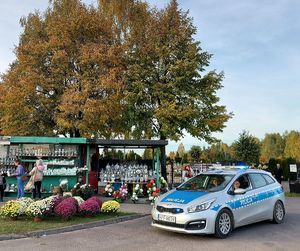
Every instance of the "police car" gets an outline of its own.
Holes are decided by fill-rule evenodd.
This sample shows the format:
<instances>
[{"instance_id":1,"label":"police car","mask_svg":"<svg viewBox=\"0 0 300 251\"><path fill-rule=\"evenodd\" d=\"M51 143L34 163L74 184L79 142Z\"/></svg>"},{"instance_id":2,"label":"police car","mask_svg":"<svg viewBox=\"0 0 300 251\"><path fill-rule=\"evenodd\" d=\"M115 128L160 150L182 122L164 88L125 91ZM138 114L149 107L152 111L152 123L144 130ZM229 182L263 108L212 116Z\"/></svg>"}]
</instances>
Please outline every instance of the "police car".
<instances>
[{"instance_id":1,"label":"police car","mask_svg":"<svg viewBox=\"0 0 300 251\"><path fill-rule=\"evenodd\" d=\"M241 170L232 169L214 170L209 170L190 179L178 187L159 197L156 201L152 210L152 226L166 230L192 234L214 234L219 238L226 238L235 228L260 221L269 220L279 224L284 221L285 211L285 200L283 188L268 172L252 169Z\"/></svg>"}]
</instances>

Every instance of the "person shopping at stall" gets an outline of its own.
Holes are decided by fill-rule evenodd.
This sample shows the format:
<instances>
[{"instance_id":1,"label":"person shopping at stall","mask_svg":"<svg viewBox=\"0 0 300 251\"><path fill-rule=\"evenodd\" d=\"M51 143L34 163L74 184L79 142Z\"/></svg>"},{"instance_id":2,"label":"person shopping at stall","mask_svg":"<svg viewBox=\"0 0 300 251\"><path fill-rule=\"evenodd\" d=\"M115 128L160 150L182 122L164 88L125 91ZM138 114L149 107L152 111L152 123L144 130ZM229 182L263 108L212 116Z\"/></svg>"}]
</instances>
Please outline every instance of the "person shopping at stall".
<instances>
[{"instance_id":1,"label":"person shopping at stall","mask_svg":"<svg viewBox=\"0 0 300 251\"><path fill-rule=\"evenodd\" d=\"M34 187L32 191L33 191L33 193L32 195L34 200L36 197L37 194L39 199L40 197L41 199L41 186L43 178L43 174L45 167L43 163L42 159L38 159L34 167L29 174L29 175L33 177Z\"/></svg>"},{"instance_id":2,"label":"person shopping at stall","mask_svg":"<svg viewBox=\"0 0 300 251\"><path fill-rule=\"evenodd\" d=\"M26 179L24 167L21 164L21 162L18 158L15 162L15 166L17 166L16 172L11 175L12 176L16 176L17 180L17 198L21 198L24 197L24 180Z\"/></svg>"},{"instance_id":3,"label":"person shopping at stall","mask_svg":"<svg viewBox=\"0 0 300 251\"><path fill-rule=\"evenodd\" d=\"M6 187L6 182L5 175L3 172L0 176L0 202L3 202L4 192L4 191Z\"/></svg>"}]
</instances>

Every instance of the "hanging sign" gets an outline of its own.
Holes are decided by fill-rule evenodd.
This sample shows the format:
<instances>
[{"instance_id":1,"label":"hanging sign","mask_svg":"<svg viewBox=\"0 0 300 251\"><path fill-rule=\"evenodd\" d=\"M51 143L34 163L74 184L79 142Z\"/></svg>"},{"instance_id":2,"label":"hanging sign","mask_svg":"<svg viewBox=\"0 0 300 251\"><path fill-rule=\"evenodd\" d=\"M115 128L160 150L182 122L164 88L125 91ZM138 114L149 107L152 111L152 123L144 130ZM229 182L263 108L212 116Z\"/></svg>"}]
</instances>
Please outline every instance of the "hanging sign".
<instances>
[{"instance_id":1,"label":"hanging sign","mask_svg":"<svg viewBox=\"0 0 300 251\"><path fill-rule=\"evenodd\" d=\"M297 174L297 165L295 164L290 164L290 172L296 172Z\"/></svg>"}]
</instances>

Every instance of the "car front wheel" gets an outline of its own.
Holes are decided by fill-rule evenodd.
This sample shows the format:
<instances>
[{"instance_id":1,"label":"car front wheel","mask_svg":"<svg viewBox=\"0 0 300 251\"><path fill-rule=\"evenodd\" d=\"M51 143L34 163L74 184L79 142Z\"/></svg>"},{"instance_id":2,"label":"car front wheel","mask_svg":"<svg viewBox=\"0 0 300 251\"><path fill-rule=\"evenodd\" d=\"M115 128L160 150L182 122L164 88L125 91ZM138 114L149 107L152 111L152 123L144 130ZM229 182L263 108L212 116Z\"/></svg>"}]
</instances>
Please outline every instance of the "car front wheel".
<instances>
[{"instance_id":1,"label":"car front wheel","mask_svg":"<svg viewBox=\"0 0 300 251\"><path fill-rule=\"evenodd\" d=\"M277 224L281 224L284 220L285 213L285 209L283 203L281 201L277 201L274 206L273 213L273 222Z\"/></svg>"},{"instance_id":2,"label":"car front wheel","mask_svg":"<svg viewBox=\"0 0 300 251\"><path fill-rule=\"evenodd\" d=\"M231 212L227 209L222 209L217 216L215 224L215 236L219 238L226 238L229 236L233 229L233 217Z\"/></svg>"}]
</instances>

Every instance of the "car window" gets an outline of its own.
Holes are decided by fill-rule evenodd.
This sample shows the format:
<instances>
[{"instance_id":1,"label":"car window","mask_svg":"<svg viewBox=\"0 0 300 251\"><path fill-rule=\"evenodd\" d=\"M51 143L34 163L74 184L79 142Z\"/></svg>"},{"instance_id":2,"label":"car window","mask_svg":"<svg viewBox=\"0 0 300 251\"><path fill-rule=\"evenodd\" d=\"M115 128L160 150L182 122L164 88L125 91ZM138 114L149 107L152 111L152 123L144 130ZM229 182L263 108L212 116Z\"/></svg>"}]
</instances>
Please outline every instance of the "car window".
<instances>
[{"instance_id":1,"label":"car window","mask_svg":"<svg viewBox=\"0 0 300 251\"><path fill-rule=\"evenodd\" d=\"M263 174L263 176L266 180L268 184L270 184L275 183L274 179L268 175L267 174Z\"/></svg>"},{"instance_id":2,"label":"car window","mask_svg":"<svg viewBox=\"0 0 300 251\"><path fill-rule=\"evenodd\" d=\"M178 187L177 190L182 190L201 191L216 192L224 189L234 176L233 175L229 175L209 174L201 174L189 179L189 180Z\"/></svg>"},{"instance_id":3,"label":"car window","mask_svg":"<svg viewBox=\"0 0 300 251\"><path fill-rule=\"evenodd\" d=\"M267 182L261 174L255 173L257 174L249 174L250 177L252 181L254 189L255 188L259 188L264 186L267 185Z\"/></svg>"},{"instance_id":4,"label":"car window","mask_svg":"<svg viewBox=\"0 0 300 251\"><path fill-rule=\"evenodd\" d=\"M242 175L238 177L233 183L230 190L229 191L230 193L234 191L235 189L240 188L247 190L250 190L251 189L251 185L248 175Z\"/></svg>"}]
</instances>

